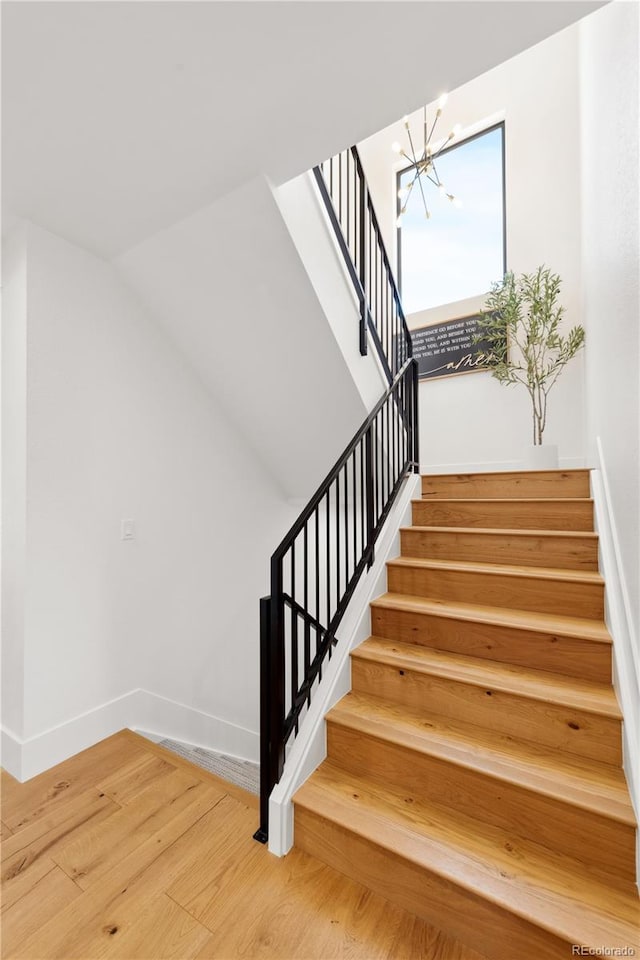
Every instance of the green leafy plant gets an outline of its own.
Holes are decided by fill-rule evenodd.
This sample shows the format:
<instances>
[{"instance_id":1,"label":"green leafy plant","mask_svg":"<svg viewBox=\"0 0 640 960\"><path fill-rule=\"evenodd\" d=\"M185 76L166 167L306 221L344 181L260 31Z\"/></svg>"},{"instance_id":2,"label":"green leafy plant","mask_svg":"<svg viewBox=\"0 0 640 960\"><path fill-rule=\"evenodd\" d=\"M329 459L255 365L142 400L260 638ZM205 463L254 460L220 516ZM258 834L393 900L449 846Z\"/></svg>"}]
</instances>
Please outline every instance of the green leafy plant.
<instances>
[{"instance_id":1,"label":"green leafy plant","mask_svg":"<svg viewBox=\"0 0 640 960\"><path fill-rule=\"evenodd\" d=\"M561 278L542 265L534 273L517 275L507 272L502 282L494 284L486 300L478 324L476 339L489 354L489 365L493 376L502 384L521 384L526 388L532 403L534 445L541 445L546 424L548 396L563 369L584 345L585 333L583 326L576 325L565 335L560 334L560 326L565 310L558 302L561 284Z\"/></svg>"}]
</instances>

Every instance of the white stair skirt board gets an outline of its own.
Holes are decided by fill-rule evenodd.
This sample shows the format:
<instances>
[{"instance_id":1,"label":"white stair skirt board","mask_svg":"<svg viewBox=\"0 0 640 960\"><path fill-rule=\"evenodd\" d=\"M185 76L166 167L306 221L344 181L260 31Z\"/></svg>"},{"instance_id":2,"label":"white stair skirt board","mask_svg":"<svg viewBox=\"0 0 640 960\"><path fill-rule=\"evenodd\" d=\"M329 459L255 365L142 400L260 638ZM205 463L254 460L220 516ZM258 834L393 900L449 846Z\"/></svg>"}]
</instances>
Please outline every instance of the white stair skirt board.
<instances>
[{"instance_id":1,"label":"white stair skirt board","mask_svg":"<svg viewBox=\"0 0 640 960\"><path fill-rule=\"evenodd\" d=\"M339 641L330 660L325 663L322 681L300 726L298 736L288 749L282 778L271 793L269 804L269 851L283 857L293 846L293 810L292 797L296 791L326 757L325 714L350 690L350 651L370 635L370 601L386 591L386 560L400 554L399 528L411 522L411 500L421 495L421 477L412 473L407 479L387 520L375 548L375 559L371 569L364 574L354 593L347 611L338 631Z\"/></svg>"},{"instance_id":2,"label":"white stair skirt board","mask_svg":"<svg viewBox=\"0 0 640 960\"><path fill-rule=\"evenodd\" d=\"M633 623L630 613L630 601L623 569L617 532L612 508L606 468L600 437L596 441L599 461L598 468L591 471L591 491L594 502L595 528L599 535L599 569L605 581L605 621L613 639L613 676L614 686L624 716L623 731L623 764L631 798L637 818L640 823L640 672L636 651L636 639L633 635ZM637 881L640 887L640 829L636 833L636 859Z\"/></svg>"},{"instance_id":3,"label":"white stair skirt board","mask_svg":"<svg viewBox=\"0 0 640 960\"><path fill-rule=\"evenodd\" d=\"M6 728L2 727L2 766L22 783L124 728L148 731L156 741L168 738L243 760L257 762L259 755L259 734L146 690L136 689L69 720L30 737L22 738Z\"/></svg>"}]
</instances>

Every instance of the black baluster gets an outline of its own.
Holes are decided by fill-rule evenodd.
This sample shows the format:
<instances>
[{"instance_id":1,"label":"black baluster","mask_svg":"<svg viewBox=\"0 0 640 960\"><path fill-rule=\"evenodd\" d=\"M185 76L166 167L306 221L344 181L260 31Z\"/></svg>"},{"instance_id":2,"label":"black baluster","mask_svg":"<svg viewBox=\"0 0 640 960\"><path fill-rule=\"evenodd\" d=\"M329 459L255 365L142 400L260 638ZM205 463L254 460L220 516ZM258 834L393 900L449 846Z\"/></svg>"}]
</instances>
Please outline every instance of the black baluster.
<instances>
[{"instance_id":1,"label":"black baluster","mask_svg":"<svg viewBox=\"0 0 640 960\"><path fill-rule=\"evenodd\" d=\"M293 708L297 695L299 678L298 675L298 614L296 609L295 570L295 539L291 546L291 599L292 603L290 611L291 621L291 674L290 679L291 701L291 707ZM296 720L296 734L297 732L297 718Z\"/></svg>"},{"instance_id":2,"label":"black baluster","mask_svg":"<svg viewBox=\"0 0 640 960\"><path fill-rule=\"evenodd\" d=\"M315 576L316 618L315 635L316 640L315 649L317 655L320 640L319 633L319 629L318 625L320 621L320 564L319 541L319 523L320 503L315 508Z\"/></svg>"},{"instance_id":3,"label":"black baluster","mask_svg":"<svg viewBox=\"0 0 640 960\"><path fill-rule=\"evenodd\" d=\"M362 555L365 556L366 546L366 497L365 474L365 451L364 447L365 441L361 439L360 444L360 489L361 511L361 547Z\"/></svg>"},{"instance_id":4,"label":"black baluster","mask_svg":"<svg viewBox=\"0 0 640 960\"><path fill-rule=\"evenodd\" d=\"M345 537L345 592L348 585L350 577L349 535L350 533L349 512L351 501L349 494L349 480L348 461L346 461L344 468L344 492L345 490L344 505Z\"/></svg>"},{"instance_id":5,"label":"black baluster","mask_svg":"<svg viewBox=\"0 0 640 960\"><path fill-rule=\"evenodd\" d=\"M327 611L326 624L328 628L331 621L331 582L330 578L331 572L330 543L330 486L326 494L326 591Z\"/></svg>"},{"instance_id":6,"label":"black baluster","mask_svg":"<svg viewBox=\"0 0 640 960\"><path fill-rule=\"evenodd\" d=\"M303 533L304 567L304 590L303 588L305 614L309 614L308 566L308 532L307 521L305 521ZM310 623L307 615L304 622L304 680L306 681L309 675L310 661ZM310 690L307 697L307 704L310 704Z\"/></svg>"},{"instance_id":7,"label":"black baluster","mask_svg":"<svg viewBox=\"0 0 640 960\"><path fill-rule=\"evenodd\" d=\"M413 377L414 413L413 436L413 451L412 453L414 465L414 473L419 474L420 470L419 453L419 391L418 368L417 360L415 358L412 365Z\"/></svg>"},{"instance_id":8,"label":"black baluster","mask_svg":"<svg viewBox=\"0 0 640 960\"><path fill-rule=\"evenodd\" d=\"M336 523L336 605L339 605L340 595L340 576L341 572L340 555L340 474L339 472L335 481L336 485L335 504L336 515L335 519Z\"/></svg>"},{"instance_id":9,"label":"black baluster","mask_svg":"<svg viewBox=\"0 0 640 960\"><path fill-rule=\"evenodd\" d=\"M361 355L366 355L368 343L367 336L367 315L370 298L367 294L367 288L368 284L367 277L366 260L364 256L366 217L366 186L364 181L360 180L359 198L360 216L360 247L363 255L361 257L359 275L363 293L363 298L360 305L360 351Z\"/></svg>"},{"instance_id":10,"label":"black baluster","mask_svg":"<svg viewBox=\"0 0 640 960\"><path fill-rule=\"evenodd\" d=\"M356 477L356 451L355 449L351 457L352 469L352 500L353 522L353 569L355 573L358 562L357 557L357 500Z\"/></svg>"}]
</instances>

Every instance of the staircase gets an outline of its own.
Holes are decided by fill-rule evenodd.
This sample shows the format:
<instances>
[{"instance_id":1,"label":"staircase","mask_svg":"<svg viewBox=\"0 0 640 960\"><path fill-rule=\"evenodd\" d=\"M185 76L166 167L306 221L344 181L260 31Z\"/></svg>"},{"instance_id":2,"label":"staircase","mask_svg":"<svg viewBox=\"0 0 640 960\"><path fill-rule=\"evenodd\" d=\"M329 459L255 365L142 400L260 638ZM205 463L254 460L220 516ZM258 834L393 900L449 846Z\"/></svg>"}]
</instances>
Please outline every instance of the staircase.
<instances>
[{"instance_id":1,"label":"staircase","mask_svg":"<svg viewBox=\"0 0 640 960\"><path fill-rule=\"evenodd\" d=\"M388 592L371 605L372 636L352 653L352 691L327 715L327 758L295 796L295 846L310 853L495 960L538 960L576 956L578 947L640 949L635 874L635 819L621 765L621 714L611 684L611 639L603 623L604 583L597 570L597 545L587 471L549 471L422 477L422 498L413 503L413 525L401 531L401 556L388 564Z\"/></svg>"}]
</instances>

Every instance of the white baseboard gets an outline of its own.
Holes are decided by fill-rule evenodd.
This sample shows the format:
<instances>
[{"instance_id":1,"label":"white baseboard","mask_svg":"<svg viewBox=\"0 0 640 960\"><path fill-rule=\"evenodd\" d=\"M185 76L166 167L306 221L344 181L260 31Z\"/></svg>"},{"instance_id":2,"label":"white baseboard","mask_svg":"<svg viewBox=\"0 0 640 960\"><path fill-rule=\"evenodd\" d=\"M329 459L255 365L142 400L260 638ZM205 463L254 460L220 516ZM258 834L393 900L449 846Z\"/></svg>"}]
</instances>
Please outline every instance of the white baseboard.
<instances>
[{"instance_id":1,"label":"white baseboard","mask_svg":"<svg viewBox=\"0 0 640 960\"><path fill-rule=\"evenodd\" d=\"M595 524L599 536L600 570L605 580L605 620L613 641L613 673L614 685L623 715L623 764L636 817L640 822L640 666L638 662L638 640L635 636L630 602L609 486L601 442L596 438L599 466L591 472L592 495L594 500ZM638 880L640 884L640 831L637 831L637 859Z\"/></svg>"},{"instance_id":2,"label":"white baseboard","mask_svg":"<svg viewBox=\"0 0 640 960\"><path fill-rule=\"evenodd\" d=\"M22 783L124 728L149 731L154 739L174 739L243 759L257 761L259 754L259 734L177 702L142 689L136 689L56 726L28 738L21 738L6 728L2 727L2 766Z\"/></svg>"},{"instance_id":3,"label":"white baseboard","mask_svg":"<svg viewBox=\"0 0 640 960\"><path fill-rule=\"evenodd\" d=\"M166 738L161 734L154 733L142 728L136 727L133 731L144 737L152 742L157 744Z\"/></svg>"},{"instance_id":4,"label":"white baseboard","mask_svg":"<svg viewBox=\"0 0 640 960\"><path fill-rule=\"evenodd\" d=\"M411 500L420 495L420 477L411 474L389 516L376 546L374 563L358 584L339 630L339 642L331 659L324 669L323 680L300 726L298 735L287 754L283 776L272 792L269 805L269 851L279 856L285 855L293 846L293 794L326 757L325 714L350 690L350 651L370 635L370 601L386 591L386 560L400 553L399 527L411 524Z\"/></svg>"},{"instance_id":5,"label":"white baseboard","mask_svg":"<svg viewBox=\"0 0 640 960\"><path fill-rule=\"evenodd\" d=\"M27 738L21 738L12 733L14 751L6 757L3 750L2 763L11 774L23 783L31 778L131 724L131 719L138 712L139 690L133 690L67 721Z\"/></svg>"},{"instance_id":6,"label":"white baseboard","mask_svg":"<svg viewBox=\"0 0 640 960\"><path fill-rule=\"evenodd\" d=\"M421 463L421 473L430 475L468 473L481 473L526 470L523 461L519 460L509 460L474 462L426 463ZM559 457L559 469L580 469L585 468L584 458L578 457Z\"/></svg>"},{"instance_id":7,"label":"white baseboard","mask_svg":"<svg viewBox=\"0 0 640 960\"><path fill-rule=\"evenodd\" d=\"M5 727L2 727L0 745L0 766L18 780L22 782L22 763L21 744L20 740L14 732Z\"/></svg>"},{"instance_id":8,"label":"white baseboard","mask_svg":"<svg viewBox=\"0 0 640 960\"><path fill-rule=\"evenodd\" d=\"M141 712L142 718L135 725L136 730L142 728L161 739L168 738L225 754L240 759L259 763L259 733L161 696L147 691L140 691L143 699Z\"/></svg>"}]
</instances>

